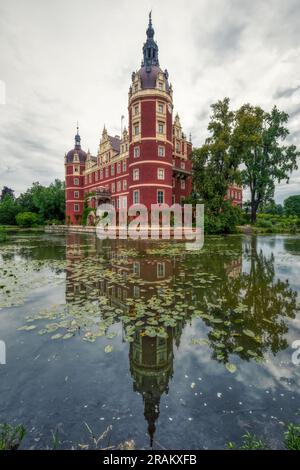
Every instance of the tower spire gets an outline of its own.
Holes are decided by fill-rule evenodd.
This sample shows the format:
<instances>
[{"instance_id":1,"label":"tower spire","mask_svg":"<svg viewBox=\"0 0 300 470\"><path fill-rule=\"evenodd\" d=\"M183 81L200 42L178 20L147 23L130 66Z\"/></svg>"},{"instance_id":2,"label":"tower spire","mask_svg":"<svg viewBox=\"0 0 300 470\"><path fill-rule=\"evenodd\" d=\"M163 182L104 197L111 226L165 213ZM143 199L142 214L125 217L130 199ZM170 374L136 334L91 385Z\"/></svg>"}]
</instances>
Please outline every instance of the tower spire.
<instances>
[{"instance_id":1,"label":"tower spire","mask_svg":"<svg viewBox=\"0 0 300 470\"><path fill-rule=\"evenodd\" d=\"M152 25L152 11L150 11L149 14L149 20L148 27L146 31L147 38L145 44L144 42L143 51L143 57L142 66L146 66L146 71L149 72L151 71L151 67L152 65L159 66L158 55L158 47L156 43L153 38L154 38L154 29Z\"/></svg>"},{"instance_id":2,"label":"tower spire","mask_svg":"<svg viewBox=\"0 0 300 470\"><path fill-rule=\"evenodd\" d=\"M76 128L77 132L75 136L75 148L80 149L81 147L81 138L79 134L79 125L77 120L77 124Z\"/></svg>"}]
</instances>

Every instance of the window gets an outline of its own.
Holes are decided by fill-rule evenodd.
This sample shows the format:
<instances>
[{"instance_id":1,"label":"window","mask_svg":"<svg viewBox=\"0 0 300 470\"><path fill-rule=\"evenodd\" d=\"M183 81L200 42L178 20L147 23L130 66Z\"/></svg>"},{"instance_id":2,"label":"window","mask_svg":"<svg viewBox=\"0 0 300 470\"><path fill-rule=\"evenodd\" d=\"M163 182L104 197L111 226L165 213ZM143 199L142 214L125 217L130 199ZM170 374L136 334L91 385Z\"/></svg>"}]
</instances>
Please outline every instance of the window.
<instances>
[{"instance_id":1,"label":"window","mask_svg":"<svg viewBox=\"0 0 300 470\"><path fill-rule=\"evenodd\" d=\"M165 155L165 147L163 146L158 146L158 156L160 157L164 157Z\"/></svg>"},{"instance_id":2,"label":"window","mask_svg":"<svg viewBox=\"0 0 300 470\"><path fill-rule=\"evenodd\" d=\"M90 174L89 173L88 178L89 183L92 183L92 174Z\"/></svg>"},{"instance_id":3,"label":"window","mask_svg":"<svg viewBox=\"0 0 300 470\"><path fill-rule=\"evenodd\" d=\"M159 89L162 90L163 90L163 82L159 81L158 86Z\"/></svg>"},{"instance_id":4,"label":"window","mask_svg":"<svg viewBox=\"0 0 300 470\"><path fill-rule=\"evenodd\" d=\"M157 276L158 278L162 278L165 277L165 263L161 262L158 262L157 265Z\"/></svg>"},{"instance_id":5,"label":"window","mask_svg":"<svg viewBox=\"0 0 300 470\"><path fill-rule=\"evenodd\" d=\"M127 167L127 163L126 160L123 160L123 165L122 163L123 168L123 172L126 172Z\"/></svg>"},{"instance_id":6,"label":"window","mask_svg":"<svg viewBox=\"0 0 300 470\"><path fill-rule=\"evenodd\" d=\"M76 152L74 155L74 157L73 161L75 162L79 162L79 156Z\"/></svg>"},{"instance_id":7,"label":"window","mask_svg":"<svg viewBox=\"0 0 300 470\"><path fill-rule=\"evenodd\" d=\"M115 172L115 168L114 165L111 165L111 176L114 176Z\"/></svg>"},{"instance_id":8,"label":"window","mask_svg":"<svg viewBox=\"0 0 300 470\"><path fill-rule=\"evenodd\" d=\"M105 177L107 178L109 175L109 169L107 166L105 169Z\"/></svg>"},{"instance_id":9,"label":"window","mask_svg":"<svg viewBox=\"0 0 300 470\"><path fill-rule=\"evenodd\" d=\"M117 198L117 209L121 208L120 207L120 198Z\"/></svg>"},{"instance_id":10,"label":"window","mask_svg":"<svg viewBox=\"0 0 300 470\"><path fill-rule=\"evenodd\" d=\"M75 186L79 185L79 178L74 178L74 184Z\"/></svg>"},{"instance_id":11,"label":"window","mask_svg":"<svg viewBox=\"0 0 300 470\"><path fill-rule=\"evenodd\" d=\"M172 195L172 204L175 204L175 195Z\"/></svg>"},{"instance_id":12,"label":"window","mask_svg":"<svg viewBox=\"0 0 300 470\"><path fill-rule=\"evenodd\" d=\"M134 169L133 172L133 181L135 181L139 180L139 169Z\"/></svg>"},{"instance_id":13,"label":"window","mask_svg":"<svg viewBox=\"0 0 300 470\"><path fill-rule=\"evenodd\" d=\"M98 171L96 171L95 174L95 181L98 181Z\"/></svg>"},{"instance_id":14,"label":"window","mask_svg":"<svg viewBox=\"0 0 300 470\"><path fill-rule=\"evenodd\" d=\"M181 180L181 189L185 189L185 180Z\"/></svg>"},{"instance_id":15,"label":"window","mask_svg":"<svg viewBox=\"0 0 300 470\"><path fill-rule=\"evenodd\" d=\"M160 122L158 122L158 133L160 134L164 134L164 123Z\"/></svg>"},{"instance_id":16,"label":"window","mask_svg":"<svg viewBox=\"0 0 300 470\"><path fill-rule=\"evenodd\" d=\"M164 200L164 192L162 190L158 190L157 193L157 203L159 204L163 204Z\"/></svg>"},{"instance_id":17,"label":"window","mask_svg":"<svg viewBox=\"0 0 300 470\"><path fill-rule=\"evenodd\" d=\"M165 175L164 170L163 168L158 168L157 171L157 178L160 180L164 180Z\"/></svg>"},{"instance_id":18,"label":"window","mask_svg":"<svg viewBox=\"0 0 300 470\"><path fill-rule=\"evenodd\" d=\"M179 152L180 150L180 146L179 142L176 142L176 152Z\"/></svg>"},{"instance_id":19,"label":"window","mask_svg":"<svg viewBox=\"0 0 300 470\"><path fill-rule=\"evenodd\" d=\"M158 112L162 114L164 113L164 104L162 103L158 103Z\"/></svg>"},{"instance_id":20,"label":"window","mask_svg":"<svg viewBox=\"0 0 300 470\"><path fill-rule=\"evenodd\" d=\"M134 146L134 158L138 158L140 155L140 147L136 146L135 148Z\"/></svg>"},{"instance_id":21,"label":"window","mask_svg":"<svg viewBox=\"0 0 300 470\"><path fill-rule=\"evenodd\" d=\"M135 84L134 87L134 91L137 92L138 90L138 84Z\"/></svg>"},{"instance_id":22,"label":"window","mask_svg":"<svg viewBox=\"0 0 300 470\"><path fill-rule=\"evenodd\" d=\"M123 190L126 191L127 189L127 180L123 180Z\"/></svg>"},{"instance_id":23,"label":"window","mask_svg":"<svg viewBox=\"0 0 300 470\"><path fill-rule=\"evenodd\" d=\"M79 167L78 166L74 166L74 173L79 173Z\"/></svg>"},{"instance_id":24,"label":"window","mask_svg":"<svg viewBox=\"0 0 300 470\"><path fill-rule=\"evenodd\" d=\"M117 173L119 174L121 171L121 165L119 161L117 164Z\"/></svg>"},{"instance_id":25,"label":"window","mask_svg":"<svg viewBox=\"0 0 300 470\"><path fill-rule=\"evenodd\" d=\"M140 290L139 286L135 286L134 284L133 290L133 294L135 298L139 298L140 296Z\"/></svg>"},{"instance_id":26,"label":"window","mask_svg":"<svg viewBox=\"0 0 300 470\"><path fill-rule=\"evenodd\" d=\"M127 206L127 196L123 196L122 201L122 208L124 208L124 210Z\"/></svg>"},{"instance_id":27,"label":"window","mask_svg":"<svg viewBox=\"0 0 300 470\"><path fill-rule=\"evenodd\" d=\"M120 192L121 190L121 181L118 181L117 184L117 192Z\"/></svg>"},{"instance_id":28,"label":"window","mask_svg":"<svg viewBox=\"0 0 300 470\"><path fill-rule=\"evenodd\" d=\"M74 198L79 198L79 191L74 191Z\"/></svg>"},{"instance_id":29,"label":"window","mask_svg":"<svg viewBox=\"0 0 300 470\"><path fill-rule=\"evenodd\" d=\"M138 262L133 262L133 273L139 276L140 274L140 263Z\"/></svg>"},{"instance_id":30,"label":"window","mask_svg":"<svg viewBox=\"0 0 300 470\"><path fill-rule=\"evenodd\" d=\"M79 211L79 205L80 204L76 203L74 205L74 211L77 212Z\"/></svg>"},{"instance_id":31,"label":"window","mask_svg":"<svg viewBox=\"0 0 300 470\"><path fill-rule=\"evenodd\" d=\"M139 133L139 124L136 124L134 127L134 134L135 136L139 135L140 131Z\"/></svg>"},{"instance_id":32,"label":"window","mask_svg":"<svg viewBox=\"0 0 300 470\"><path fill-rule=\"evenodd\" d=\"M111 186L111 190L113 194L115 191L115 183L112 183Z\"/></svg>"},{"instance_id":33,"label":"window","mask_svg":"<svg viewBox=\"0 0 300 470\"><path fill-rule=\"evenodd\" d=\"M183 162L181 162L181 169L185 169L185 163Z\"/></svg>"},{"instance_id":34,"label":"window","mask_svg":"<svg viewBox=\"0 0 300 470\"><path fill-rule=\"evenodd\" d=\"M139 105L135 105L134 110L134 114L137 115L139 114Z\"/></svg>"},{"instance_id":35,"label":"window","mask_svg":"<svg viewBox=\"0 0 300 470\"><path fill-rule=\"evenodd\" d=\"M139 190L135 190L133 193L133 202L134 204L138 204L139 202Z\"/></svg>"},{"instance_id":36,"label":"window","mask_svg":"<svg viewBox=\"0 0 300 470\"><path fill-rule=\"evenodd\" d=\"M103 177L103 171L101 168L100 173L100 178L102 181Z\"/></svg>"}]
</instances>

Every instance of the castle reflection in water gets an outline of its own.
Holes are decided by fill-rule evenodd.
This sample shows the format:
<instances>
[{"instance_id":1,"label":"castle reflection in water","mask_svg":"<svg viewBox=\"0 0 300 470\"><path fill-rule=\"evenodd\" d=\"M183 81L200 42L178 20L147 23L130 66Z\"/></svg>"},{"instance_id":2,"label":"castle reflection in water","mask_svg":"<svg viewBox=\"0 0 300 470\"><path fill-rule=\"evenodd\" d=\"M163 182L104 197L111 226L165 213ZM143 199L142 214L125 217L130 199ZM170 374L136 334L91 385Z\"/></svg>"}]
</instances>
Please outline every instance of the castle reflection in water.
<instances>
[{"instance_id":1,"label":"castle reflection in water","mask_svg":"<svg viewBox=\"0 0 300 470\"><path fill-rule=\"evenodd\" d=\"M187 269L183 267L185 256L184 250L180 255L158 256L146 253L147 248L156 246L155 242L118 240L101 241L91 236L82 237L82 235L67 234L67 268L66 297L68 302L73 302L82 297L88 298L92 292L94 297L105 295L109 300L109 305L121 310L124 314L128 313L127 299L137 299L141 297L147 301L164 285L172 286L173 282L180 271ZM134 336L134 340L129 343L129 367L133 381L133 390L141 394L144 402L144 415L147 422L150 444L152 446L156 428L155 424L159 416L160 410L160 400L163 393L168 393L169 383L173 376L174 345L179 348L181 335L186 323L190 321L191 314L187 314L184 318L176 321L176 326L164 328L168 334L166 338L141 335L142 329L137 327ZM83 281L73 280L72 272L75 266L87 257L92 257L99 253L107 262L111 272L118 274L118 279L122 278L122 283L114 282L114 278L100 279L95 279L87 284ZM234 277L240 274L242 266L241 256L225 268L229 277ZM127 278L133 274L142 281L142 286L131 283L126 283ZM193 301L192 291L187 291L184 299L187 304ZM134 255L130 254L132 248Z\"/></svg>"}]
</instances>

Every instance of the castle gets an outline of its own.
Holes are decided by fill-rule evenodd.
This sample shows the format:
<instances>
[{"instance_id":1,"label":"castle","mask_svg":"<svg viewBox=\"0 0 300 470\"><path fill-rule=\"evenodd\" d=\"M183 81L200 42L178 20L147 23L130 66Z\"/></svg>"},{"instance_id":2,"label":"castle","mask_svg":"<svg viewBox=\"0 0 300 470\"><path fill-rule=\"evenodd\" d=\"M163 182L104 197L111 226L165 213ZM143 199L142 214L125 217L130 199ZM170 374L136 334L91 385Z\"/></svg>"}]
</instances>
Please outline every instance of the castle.
<instances>
[{"instance_id":1,"label":"castle","mask_svg":"<svg viewBox=\"0 0 300 470\"><path fill-rule=\"evenodd\" d=\"M81 148L81 139L77 128L74 148L65 155L66 213L66 223L71 224L81 224L86 204L90 207L87 223L93 225L95 218L95 209L103 202L110 202L117 211L121 208L126 208L134 204L144 204L149 211L152 204L166 204L170 206L174 203L182 204L185 198L190 195L192 188L192 164L191 160L192 144L183 131L178 114L173 118L173 90L169 80L168 71L160 68L158 57L158 47L154 39L154 31L150 12L146 41L143 47L143 57L141 68L132 74L128 98L128 131L125 127L121 136L110 136L104 126L97 156L93 156ZM242 204L242 189L237 187L228 188L228 197L236 204Z\"/></svg>"}]
</instances>

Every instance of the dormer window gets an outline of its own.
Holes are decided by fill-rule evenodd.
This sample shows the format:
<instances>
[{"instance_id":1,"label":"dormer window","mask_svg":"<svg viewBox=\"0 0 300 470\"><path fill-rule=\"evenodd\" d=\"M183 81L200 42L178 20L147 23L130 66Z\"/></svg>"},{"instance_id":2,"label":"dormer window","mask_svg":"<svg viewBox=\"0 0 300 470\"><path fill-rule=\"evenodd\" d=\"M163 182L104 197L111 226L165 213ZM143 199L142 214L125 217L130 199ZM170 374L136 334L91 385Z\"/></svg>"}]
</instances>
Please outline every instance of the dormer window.
<instances>
[{"instance_id":1,"label":"dormer window","mask_svg":"<svg viewBox=\"0 0 300 470\"><path fill-rule=\"evenodd\" d=\"M134 87L134 91L137 92L138 90L138 84L135 84Z\"/></svg>"},{"instance_id":2,"label":"dormer window","mask_svg":"<svg viewBox=\"0 0 300 470\"><path fill-rule=\"evenodd\" d=\"M163 90L163 82L159 81L158 84L158 88L161 90Z\"/></svg>"},{"instance_id":3,"label":"dormer window","mask_svg":"<svg viewBox=\"0 0 300 470\"><path fill-rule=\"evenodd\" d=\"M79 157L77 153L75 153L74 156L74 162L79 162Z\"/></svg>"}]
</instances>

